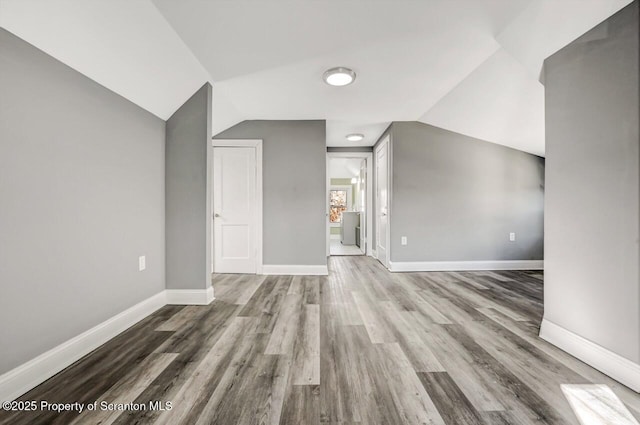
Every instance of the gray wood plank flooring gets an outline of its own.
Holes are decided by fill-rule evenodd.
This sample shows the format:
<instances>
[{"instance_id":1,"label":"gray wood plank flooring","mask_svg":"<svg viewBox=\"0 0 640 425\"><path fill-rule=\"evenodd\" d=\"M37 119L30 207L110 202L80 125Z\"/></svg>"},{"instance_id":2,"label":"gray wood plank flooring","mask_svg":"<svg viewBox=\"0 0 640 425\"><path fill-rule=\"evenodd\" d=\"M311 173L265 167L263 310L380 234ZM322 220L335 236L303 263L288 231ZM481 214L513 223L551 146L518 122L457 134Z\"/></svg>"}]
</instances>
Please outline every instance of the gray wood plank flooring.
<instances>
[{"instance_id":1,"label":"gray wood plank flooring","mask_svg":"<svg viewBox=\"0 0 640 425\"><path fill-rule=\"evenodd\" d=\"M41 411L17 413L0 411L0 424L382 424L492 425L497 424L580 424L561 391L560 384L607 384L636 418L640 418L639 395L537 337L543 310L543 275L540 271L442 272L391 274L369 256L331 257L329 277L213 275L216 299L210 306L166 306L20 398L24 400L91 403L97 400L118 403L172 402L171 410L56 412Z\"/></svg>"}]
</instances>

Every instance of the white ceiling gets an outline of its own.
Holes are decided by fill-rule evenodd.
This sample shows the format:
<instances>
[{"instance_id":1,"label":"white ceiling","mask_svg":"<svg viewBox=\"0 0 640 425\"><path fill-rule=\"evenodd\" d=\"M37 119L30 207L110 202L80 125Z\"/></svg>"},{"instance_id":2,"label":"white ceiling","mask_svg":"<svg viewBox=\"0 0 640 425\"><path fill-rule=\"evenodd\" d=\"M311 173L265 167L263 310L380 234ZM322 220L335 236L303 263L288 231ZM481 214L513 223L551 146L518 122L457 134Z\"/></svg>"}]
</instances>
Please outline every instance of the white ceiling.
<instances>
[{"instance_id":1,"label":"white ceiling","mask_svg":"<svg viewBox=\"0 0 640 425\"><path fill-rule=\"evenodd\" d=\"M521 63L516 60L503 49L499 49L424 114L420 117L420 121L463 134L509 146L540 155L544 155L544 88L537 80L531 77Z\"/></svg>"},{"instance_id":2,"label":"white ceiling","mask_svg":"<svg viewBox=\"0 0 640 425\"><path fill-rule=\"evenodd\" d=\"M90 78L161 118L166 119L199 88L209 79L208 73L150 1L126 0L0 0L0 26L6 29Z\"/></svg>"},{"instance_id":3,"label":"white ceiling","mask_svg":"<svg viewBox=\"0 0 640 425\"><path fill-rule=\"evenodd\" d=\"M544 90L538 80L543 60L627 4L632 0L289 0L0 0L0 25L96 81L165 120L207 80L214 84L213 124L214 134L244 119L327 119L327 145L332 146L354 145L344 139L347 133L362 132L366 139L356 145L372 145L391 121L417 120L457 132L544 156ZM349 66L359 74L354 84L339 89L322 83L321 73L333 66Z\"/></svg>"},{"instance_id":4,"label":"white ceiling","mask_svg":"<svg viewBox=\"0 0 640 425\"><path fill-rule=\"evenodd\" d=\"M359 175L361 163L362 163L363 159L355 158L329 158L329 178L351 178L356 177Z\"/></svg>"}]
</instances>

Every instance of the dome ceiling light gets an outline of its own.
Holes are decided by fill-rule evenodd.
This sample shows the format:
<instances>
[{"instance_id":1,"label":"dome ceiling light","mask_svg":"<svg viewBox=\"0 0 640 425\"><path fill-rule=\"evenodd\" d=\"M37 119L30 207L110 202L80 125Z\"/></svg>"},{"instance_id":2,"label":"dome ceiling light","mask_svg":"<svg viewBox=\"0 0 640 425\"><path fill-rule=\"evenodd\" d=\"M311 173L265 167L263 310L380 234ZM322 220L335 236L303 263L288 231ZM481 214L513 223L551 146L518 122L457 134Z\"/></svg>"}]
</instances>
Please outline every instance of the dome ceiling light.
<instances>
[{"instance_id":1,"label":"dome ceiling light","mask_svg":"<svg viewBox=\"0 0 640 425\"><path fill-rule=\"evenodd\" d=\"M363 134L355 133L351 134L348 134L346 137L347 140L351 142L357 142L363 140L364 136Z\"/></svg>"},{"instance_id":2,"label":"dome ceiling light","mask_svg":"<svg viewBox=\"0 0 640 425\"><path fill-rule=\"evenodd\" d=\"M336 67L328 70L323 74L323 78L326 83L333 86L345 86L350 84L354 82L356 77L356 73L352 70L348 68L344 67Z\"/></svg>"}]
</instances>

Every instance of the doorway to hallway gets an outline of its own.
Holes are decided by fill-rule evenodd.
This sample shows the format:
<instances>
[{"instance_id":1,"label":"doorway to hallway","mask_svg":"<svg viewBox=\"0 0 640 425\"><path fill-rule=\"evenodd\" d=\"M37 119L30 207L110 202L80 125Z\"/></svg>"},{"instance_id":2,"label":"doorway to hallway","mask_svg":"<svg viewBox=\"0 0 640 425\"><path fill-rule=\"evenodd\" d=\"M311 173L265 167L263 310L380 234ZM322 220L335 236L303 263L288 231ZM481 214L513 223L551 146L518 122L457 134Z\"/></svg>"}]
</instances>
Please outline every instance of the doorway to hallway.
<instances>
[{"instance_id":1,"label":"doorway to hallway","mask_svg":"<svg viewBox=\"0 0 640 425\"><path fill-rule=\"evenodd\" d=\"M371 255L371 205L372 201L371 166L372 153L367 152L328 152L327 157L327 224L327 256L352 255Z\"/></svg>"}]
</instances>

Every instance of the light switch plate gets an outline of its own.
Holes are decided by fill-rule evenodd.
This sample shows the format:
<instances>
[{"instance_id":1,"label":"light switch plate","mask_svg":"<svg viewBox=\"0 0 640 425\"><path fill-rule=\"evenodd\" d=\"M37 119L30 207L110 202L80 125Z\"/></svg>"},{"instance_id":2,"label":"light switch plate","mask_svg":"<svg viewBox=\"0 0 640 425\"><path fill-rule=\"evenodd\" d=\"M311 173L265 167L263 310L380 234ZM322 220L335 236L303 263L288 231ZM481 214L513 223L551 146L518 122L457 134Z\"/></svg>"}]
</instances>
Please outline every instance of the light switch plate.
<instances>
[{"instance_id":1,"label":"light switch plate","mask_svg":"<svg viewBox=\"0 0 640 425\"><path fill-rule=\"evenodd\" d=\"M512 231L509 235L509 240L513 242L514 241L516 240L516 234L513 232Z\"/></svg>"},{"instance_id":2,"label":"light switch plate","mask_svg":"<svg viewBox=\"0 0 640 425\"><path fill-rule=\"evenodd\" d=\"M401 245L407 245L407 238L406 236L402 236L401 239Z\"/></svg>"},{"instance_id":3,"label":"light switch plate","mask_svg":"<svg viewBox=\"0 0 640 425\"><path fill-rule=\"evenodd\" d=\"M139 259L139 271L142 271L146 269L146 256L140 256Z\"/></svg>"}]
</instances>

